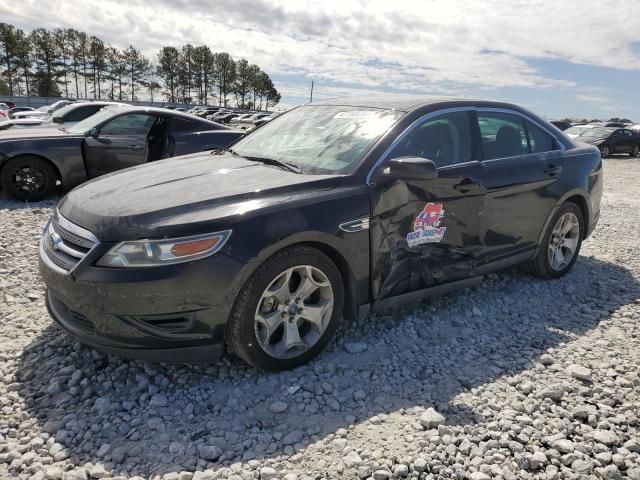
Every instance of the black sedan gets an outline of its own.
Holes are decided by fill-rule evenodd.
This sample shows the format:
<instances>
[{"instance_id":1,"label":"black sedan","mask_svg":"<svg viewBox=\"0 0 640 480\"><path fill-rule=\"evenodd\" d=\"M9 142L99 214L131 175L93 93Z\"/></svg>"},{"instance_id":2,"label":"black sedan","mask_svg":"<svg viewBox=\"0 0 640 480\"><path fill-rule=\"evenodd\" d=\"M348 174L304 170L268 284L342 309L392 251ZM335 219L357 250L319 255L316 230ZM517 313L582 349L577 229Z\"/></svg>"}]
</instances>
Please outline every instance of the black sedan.
<instances>
[{"instance_id":1,"label":"black sedan","mask_svg":"<svg viewBox=\"0 0 640 480\"><path fill-rule=\"evenodd\" d=\"M637 157L640 153L640 135L633 130L621 128L597 127L586 131L574 140L588 143L597 146L600 150L603 157L608 157L614 154L627 154L631 157Z\"/></svg>"},{"instance_id":2,"label":"black sedan","mask_svg":"<svg viewBox=\"0 0 640 480\"><path fill-rule=\"evenodd\" d=\"M160 108L134 107L109 107L67 128L36 128L6 131L0 134L0 184L5 193L17 199L33 201L47 197L60 185L65 189L69 189L90 179L121 169L171 157L227 146L242 136L243 132L190 115Z\"/></svg>"},{"instance_id":3,"label":"black sedan","mask_svg":"<svg viewBox=\"0 0 640 480\"><path fill-rule=\"evenodd\" d=\"M81 341L102 350L131 357L170 362L212 361L227 347L255 367L273 370L292 368L316 356L345 320L479 283L484 274L521 263L537 276L557 279L573 267L583 240L592 232L598 220L603 183L601 154L596 147L575 143L543 119L515 105L483 101L384 97L377 99L337 99L300 107L280 116L238 141L226 152L209 152L123 171L74 189L61 201L41 240L40 270L48 289L46 299L52 318Z\"/></svg>"}]
</instances>

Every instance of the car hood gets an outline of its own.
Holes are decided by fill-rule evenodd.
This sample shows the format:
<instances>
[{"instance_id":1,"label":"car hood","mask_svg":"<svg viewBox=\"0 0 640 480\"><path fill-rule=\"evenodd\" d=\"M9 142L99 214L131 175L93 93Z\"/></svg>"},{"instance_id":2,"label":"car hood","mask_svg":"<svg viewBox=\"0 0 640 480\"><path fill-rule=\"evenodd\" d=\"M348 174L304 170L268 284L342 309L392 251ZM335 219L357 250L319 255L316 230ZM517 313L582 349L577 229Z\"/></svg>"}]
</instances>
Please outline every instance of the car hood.
<instances>
[{"instance_id":1,"label":"car hood","mask_svg":"<svg viewBox=\"0 0 640 480\"><path fill-rule=\"evenodd\" d=\"M290 205L294 199L312 201L315 193L336 187L340 175L319 176L299 174L232 155L197 154L169 159L120 171L89 182L71 191L59 204L59 212L70 221L90 231L101 241L114 241L187 235L229 228L238 220L244 220L266 209L275 209Z\"/></svg>"},{"instance_id":2,"label":"car hood","mask_svg":"<svg viewBox=\"0 0 640 480\"><path fill-rule=\"evenodd\" d=\"M68 137L72 135L57 128L37 126L33 127L17 129L10 129L0 132L0 143L5 141L22 139L45 138Z\"/></svg>"}]
</instances>

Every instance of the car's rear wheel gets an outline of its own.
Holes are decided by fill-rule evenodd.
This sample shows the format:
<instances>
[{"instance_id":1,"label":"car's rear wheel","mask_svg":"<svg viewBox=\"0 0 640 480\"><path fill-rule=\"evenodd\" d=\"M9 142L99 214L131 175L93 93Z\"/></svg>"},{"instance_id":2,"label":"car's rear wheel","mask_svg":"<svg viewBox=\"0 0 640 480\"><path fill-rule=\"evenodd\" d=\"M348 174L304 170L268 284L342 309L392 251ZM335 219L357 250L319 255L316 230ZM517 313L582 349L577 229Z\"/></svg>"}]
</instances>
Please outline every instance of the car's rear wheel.
<instances>
[{"instance_id":1,"label":"car's rear wheel","mask_svg":"<svg viewBox=\"0 0 640 480\"><path fill-rule=\"evenodd\" d=\"M528 270L535 275L545 278L558 278L570 271L577 259L581 247L584 229L584 220L581 209L573 203L565 203L558 210L550 221L545 235L536 255L526 265Z\"/></svg>"},{"instance_id":2,"label":"car's rear wheel","mask_svg":"<svg viewBox=\"0 0 640 480\"><path fill-rule=\"evenodd\" d=\"M0 176L0 183L5 193L13 198L24 201L36 201L50 196L56 188L57 178L56 172L50 163L41 158L27 155L11 159L3 166Z\"/></svg>"},{"instance_id":3,"label":"car's rear wheel","mask_svg":"<svg viewBox=\"0 0 640 480\"><path fill-rule=\"evenodd\" d=\"M603 158L607 158L611 156L611 151L610 147L606 146L603 146L601 149L601 155Z\"/></svg>"},{"instance_id":4,"label":"car's rear wheel","mask_svg":"<svg viewBox=\"0 0 640 480\"><path fill-rule=\"evenodd\" d=\"M241 289L228 322L226 334L228 346L239 356L254 367L274 371L290 369L306 363L320 352L341 324L344 300L342 277L334 263L323 253L308 246L295 246L276 253L261 265Z\"/></svg>"},{"instance_id":5,"label":"car's rear wheel","mask_svg":"<svg viewBox=\"0 0 640 480\"><path fill-rule=\"evenodd\" d=\"M635 145L632 150L630 154L630 157L638 157L638 156L640 153L640 147L639 145Z\"/></svg>"}]
</instances>

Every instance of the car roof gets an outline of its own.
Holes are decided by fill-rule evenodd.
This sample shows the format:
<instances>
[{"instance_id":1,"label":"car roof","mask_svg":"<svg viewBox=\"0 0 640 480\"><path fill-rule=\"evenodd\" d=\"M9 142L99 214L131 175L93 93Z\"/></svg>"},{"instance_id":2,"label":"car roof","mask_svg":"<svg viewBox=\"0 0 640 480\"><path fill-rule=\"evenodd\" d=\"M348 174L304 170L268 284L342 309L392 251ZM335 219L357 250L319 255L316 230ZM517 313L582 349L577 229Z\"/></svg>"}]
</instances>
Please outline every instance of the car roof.
<instances>
[{"instance_id":1,"label":"car roof","mask_svg":"<svg viewBox=\"0 0 640 480\"><path fill-rule=\"evenodd\" d=\"M115 106L109 106L105 107L122 114L122 112L131 113L145 113L156 114L162 116L180 117L188 120L195 121L206 124L213 124L217 125L219 129L229 129L227 126L196 116L186 112L171 110L161 107L137 106L126 105L122 106L117 105Z\"/></svg>"},{"instance_id":2,"label":"car roof","mask_svg":"<svg viewBox=\"0 0 640 480\"><path fill-rule=\"evenodd\" d=\"M414 95L402 95L390 94L386 95L354 96L333 98L307 104L314 106L319 105L361 107L394 110L407 112L419 108L437 104L446 107L446 104L452 104L475 105L486 107L509 108L521 110L521 108L512 104L496 101L481 100L470 98L446 97L434 97Z\"/></svg>"}]
</instances>

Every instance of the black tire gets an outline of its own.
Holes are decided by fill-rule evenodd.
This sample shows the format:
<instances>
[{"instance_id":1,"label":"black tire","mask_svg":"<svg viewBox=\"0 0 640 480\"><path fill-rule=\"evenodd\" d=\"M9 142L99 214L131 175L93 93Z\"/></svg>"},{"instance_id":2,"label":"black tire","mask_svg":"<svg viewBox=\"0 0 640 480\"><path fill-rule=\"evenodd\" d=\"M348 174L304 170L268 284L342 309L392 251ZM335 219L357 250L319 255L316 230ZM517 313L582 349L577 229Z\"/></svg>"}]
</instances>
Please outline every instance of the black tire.
<instances>
[{"instance_id":1,"label":"black tire","mask_svg":"<svg viewBox=\"0 0 640 480\"><path fill-rule=\"evenodd\" d=\"M239 293L228 321L225 336L228 348L253 367L269 371L281 371L295 368L306 363L319 354L334 334L343 324L344 291L342 278L338 269L329 257L317 249L301 245L287 248L276 253L262 264L249 278ZM320 269L330 281L333 294L333 311L325 331L313 346L299 355L292 358L283 359L269 355L260 345L256 335L255 320L255 313L263 293L273 280L285 270L298 265L309 265Z\"/></svg>"},{"instance_id":2,"label":"black tire","mask_svg":"<svg viewBox=\"0 0 640 480\"><path fill-rule=\"evenodd\" d=\"M633 158L638 156L640 153L640 146L638 145L634 145L632 152L630 152L629 156Z\"/></svg>"},{"instance_id":3,"label":"black tire","mask_svg":"<svg viewBox=\"0 0 640 480\"><path fill-rule=\"evenodd\" d=\"M41 158L33 156L26 155L13 158L4 164L0 173L0 183L4 192L8 195L18 200L25 201L35 201L43 199L49 196L56 190L57 176L53 166L47 161ZM29 179L34 178L33 182L27 183L23 176L18 173L23 172L29 175Z\"/></svg>"},{"instance_id":4,"label":"black tire","mask_svg":"<svg viewBox=\"0 0 640 480\"><path fill-rule=\"evenodd\" d=\"M525 269L530 273L539 277L549 279L558 278L569 272L578 258L585 230L585 221L581 209L574 203L567 202L562 205L554 215L549 223L541 244L538 248L536 255L529 260L525 265ZM565 267L560 270L554 270L551 265L548 254L548 250L553 232L553 230L560 217L567 213L573 213L577 217L579 224L579 230L578 241L576 249L572 259Z\"/></svg>"},{"instance_id":5,"label":"black tire","mask_svg":"<svg viewBox=\"0 0 640 480\"><path fill-rule=\"evenodd\" d=\"M611 156L611 151L610 147L606 146L601 147L601 154L602 158L607 158Z\"/></svg>"}]
</instances>

